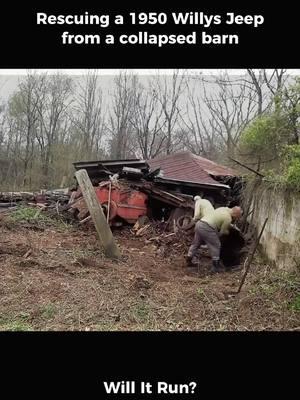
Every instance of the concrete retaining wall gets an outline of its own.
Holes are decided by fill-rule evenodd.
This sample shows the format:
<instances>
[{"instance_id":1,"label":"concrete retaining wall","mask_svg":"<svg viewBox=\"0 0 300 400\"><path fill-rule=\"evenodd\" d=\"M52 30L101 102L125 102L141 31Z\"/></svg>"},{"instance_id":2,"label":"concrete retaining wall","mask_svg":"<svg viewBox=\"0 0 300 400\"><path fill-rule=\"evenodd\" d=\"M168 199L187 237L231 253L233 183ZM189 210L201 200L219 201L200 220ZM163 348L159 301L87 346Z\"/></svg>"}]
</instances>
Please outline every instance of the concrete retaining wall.
<instances>
[{"instance_id":1,"label":"concrete retaining wall","mask_svg":"<svg viewBox=\"0 0 300 400\"><path fill-rule=\"evenodd\" d=\"M300 193L295 193L266 187L262 184L253 191L252 209L254 205L254 213L249 217L249 221L256 227L259 233L266 218L268 217L268 221L261 239L262 249L269 260L274 262L278 267L287 270L292 270L300 265Z\"/></svg>"}]
</instances>

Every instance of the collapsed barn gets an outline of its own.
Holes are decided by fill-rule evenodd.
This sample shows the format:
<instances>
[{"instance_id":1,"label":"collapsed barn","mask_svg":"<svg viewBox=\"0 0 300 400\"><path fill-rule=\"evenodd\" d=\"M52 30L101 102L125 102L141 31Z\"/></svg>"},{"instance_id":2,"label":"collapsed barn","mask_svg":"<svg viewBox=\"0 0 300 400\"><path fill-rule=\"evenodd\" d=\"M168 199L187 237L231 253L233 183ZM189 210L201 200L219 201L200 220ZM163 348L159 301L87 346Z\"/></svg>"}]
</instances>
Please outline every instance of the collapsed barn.
<instances>
[{"instance_id":1,"label":"collapsed barn","mask_svg":"<svg viewBox=\"0 0 300 400\"><path fill-rule=\"evenodd\" d=\"M75 170L85 169L94 185L97 196L111 225L119 225L123 222L134 223L139 217L147 215L150 219L164 221L176 222L184 216L192 217L194 207L193 196L198 195L211 201L215 207L227 206L232 203L235 188L238 179L236 173L229 168L224 167L204 158L188 152L184 152L146 161L137 159L74 162ZM77 202L81 218L85 216L82 203ZM74 197L80 197L80 190Z\"/></svg>"}]
</instances>

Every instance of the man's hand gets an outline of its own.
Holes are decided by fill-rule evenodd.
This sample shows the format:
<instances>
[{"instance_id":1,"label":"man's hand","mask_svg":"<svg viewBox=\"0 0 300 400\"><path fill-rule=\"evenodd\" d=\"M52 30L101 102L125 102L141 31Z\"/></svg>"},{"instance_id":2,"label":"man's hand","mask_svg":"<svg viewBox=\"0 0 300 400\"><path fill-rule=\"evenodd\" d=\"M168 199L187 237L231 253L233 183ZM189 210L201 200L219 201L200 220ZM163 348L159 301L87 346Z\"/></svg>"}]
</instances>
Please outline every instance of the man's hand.
<instances>
[{"instance_id":1,"label":"man's hand","mask_svg":"<svg viewBox=\"0 0 300 400\"><path fill-rule=\"evenodd\" d=\"M235 224L231 224L231 229L235 229L235 230L240 232L240 230Z\"/></svg>"}]
</instances>

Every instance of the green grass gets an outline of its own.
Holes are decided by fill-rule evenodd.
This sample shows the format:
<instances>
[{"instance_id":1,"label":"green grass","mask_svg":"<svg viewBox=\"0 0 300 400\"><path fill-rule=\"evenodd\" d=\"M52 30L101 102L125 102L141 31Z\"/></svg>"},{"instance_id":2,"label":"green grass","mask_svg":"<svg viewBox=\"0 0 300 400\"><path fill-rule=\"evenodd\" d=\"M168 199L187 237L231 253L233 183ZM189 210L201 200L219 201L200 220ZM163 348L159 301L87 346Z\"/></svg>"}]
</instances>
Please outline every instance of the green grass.
<instances>
[{"instance_id":1,"label":"green grass","mask_svg":"<svg viewBox=\"0 0 300 400\"><path fill-rule=\"evenodd\" d=\"M259 284L259 290L256 292L260 292L259 291L263 293L263 294L270 295L274 294L278 289L276 285L261 284L260 286Z\"/></svg>"},{"instance_id":2,"label":"green grass","mask_svg":"<svg viewBox=\"0 0 300 400\"><path fill-rule=\"evenodd\" d=\"M198 288L197 290L197 294L201 297L203 297L205 294L204 290L202 288Z\"/></svg>"},{"instance_id":3,"label":"green grass","mask_svg":"<svg viewBox=\"0 0 300 400\"><path fill-rule=\"evenodd\" d=\"M29 314L21 312L17 315L13 316L4 316L2 315L0 319L0 331L32 331L33 329L32 325L26 320L29 318Z\"/></svg>"},{"instance_id":4,"label":"green grass","mask_svg":"<svg viewBox=\"0 0 300 400\"><path fill-rule=\"evenodd\" d=\"M144 303L138 303L133 309L133 315L136 320L143 323L148 321L149 317L149 307Z\"/></svg>"},{"instance_id":5,"label":"green grass","mask_svg":"<svg viewBox=\"0 0 300 400\"><path fill-rule=\"evenodd\" d=\"M33 329L33 328L30 324L21 320L19 321L12 321L5 324L1 324L0 327L0 331L32 331Z\"/></svg>"},{"instance_id":6,"label":"green grass","mask_svg":"<svg viewBox=\"0 0 300 400\"><path fill-rule=\"evenodd\" d=\"M50 303L47 304L40 308L42 318L47 319L52 319L56 313L57 309L55 305L56 304Z\"/></svg>"},{"instance_id":7,"label":"green grass","mask_svg":"<svg viewBox=\"0 0 300 400\"><path fill-rule=\"evenodd\" d=\"M289 308L295 311L299 312L300 310L300 294L298 295L294 298L290 304Z\"/></svg>"},{"instance_id":8,"label":"green grass","mask_svg":"<svg viewBox=\"0 0 300 400\"><path fill-rule=\"evenodd\" d=\"M261 293L267 295L272 295L278 291L284 291L288 293L293 293L296 295L300 293L300 277L299 273L293 273L282 271L274 271L273 273L269 272L263 280L254 282L252 287L249 289L249 293L256 294Z\"/></svg>"},{"instance_id":9,"label":"green grass","mask_svg":"<svg viewBox=\"0 0 300 400\"><path fill-rule=\"evenodd\" d=\"M18 208L10 213L10 219L16 223L21 222L25 222L41 226L51 226L55 227L59 229L66 230L71 229L72 225L63 221L58 215L58 218L50 216L44 211L36 207L18 206Z\"/></svg>"},{"instance_id":10,"label":"green grass","mask_svg":"<svg viewBox=\"0 0 300 400\"><path fill-rule=\"evenodd\" d=\"M30 314L26 312L19 312L19 313L12 315L8 315L10 314L4 315L2 314L0 317L0 331L32 331L34 330L32 326L28 321Z\"/></svg>"},{"instance_id":11,"label":"green grass","mask_svg":"<svg viewBox=\"0 0 300 400\"><path fill-rule=\"evenodd\" d=\"M218 331L226 331L226 326L222 324L218 324L220 325L216 327L215 330Z\"/></svg>"},{"instance_id":12,"label":"green grass","mask_svg":"<svg viewBox=\"0 0 300 400\"><path fill-rule=\"evenodd\" d=\"M119 330L117 326L119 325L117 325L112 322L106 322L104 321L103 323L94 325L93 326L91 330L94 331L117 331Z\"/></svg>"},{"instance_id":13,"label":"green grass","mask_svg":"<svg viewBox=\"0 0 300 400\"><path fill-rule=\"evenodd\" d=\"M50 217L43 215L43 211L39 211L39 209L37 208L22 206L20 206L10 214L11 219L16 222L23 221L31 222L34 221L48 221Z\"/></svg>"}]
</instances>

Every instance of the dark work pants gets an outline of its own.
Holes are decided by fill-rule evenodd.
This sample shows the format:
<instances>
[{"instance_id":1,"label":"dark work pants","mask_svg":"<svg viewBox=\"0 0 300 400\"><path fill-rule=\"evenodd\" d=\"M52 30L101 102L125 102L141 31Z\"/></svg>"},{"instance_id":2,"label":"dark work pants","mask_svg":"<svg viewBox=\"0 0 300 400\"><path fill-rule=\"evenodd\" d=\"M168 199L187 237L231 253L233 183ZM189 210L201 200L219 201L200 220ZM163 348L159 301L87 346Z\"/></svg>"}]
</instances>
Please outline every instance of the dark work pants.
<instances>
[{"instance_id":1,"label":"dark work pants","mask_svg":"<svg viewBox=\"0 0 300 400\"><path fill-rule=\"evenodd\" d=\"M207 245L211 256L213 260L220 260L220 253L221 245L218 233L215 229L208 224L199 220L196 224L194 238L192 244L189 249L188 254L189 257L194 257L198 249L203 242Z\"/></svg>"}]
</instances>

